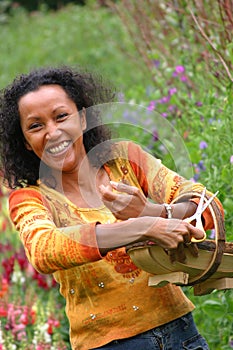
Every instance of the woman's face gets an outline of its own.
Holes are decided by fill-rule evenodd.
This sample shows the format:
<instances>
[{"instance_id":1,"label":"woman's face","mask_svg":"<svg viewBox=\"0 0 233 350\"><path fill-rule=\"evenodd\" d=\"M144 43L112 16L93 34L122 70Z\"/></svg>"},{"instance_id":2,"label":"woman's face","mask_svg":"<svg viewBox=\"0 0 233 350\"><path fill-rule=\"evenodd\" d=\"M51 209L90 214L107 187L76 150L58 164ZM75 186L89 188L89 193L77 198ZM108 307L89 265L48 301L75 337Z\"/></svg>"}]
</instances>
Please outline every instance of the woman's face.
<instances>
[{"instance_id":1,"label":"woman's face","mask_svg":"<svg viewBox=\"0 0 233 350\"><path fill-rule=\"evenodd\" d=\"M77 168L86 154L83 142L83 131L86 127L85 109L79 114L74 101L70 99L64 90L60 85L43 85L38 90L30 92L20 98L18 106L19 108L21 128L26 141L26 148L34 153L50 167L54 169L58 169L64 172L71 172Z\"/></svg>"}]
</instances>

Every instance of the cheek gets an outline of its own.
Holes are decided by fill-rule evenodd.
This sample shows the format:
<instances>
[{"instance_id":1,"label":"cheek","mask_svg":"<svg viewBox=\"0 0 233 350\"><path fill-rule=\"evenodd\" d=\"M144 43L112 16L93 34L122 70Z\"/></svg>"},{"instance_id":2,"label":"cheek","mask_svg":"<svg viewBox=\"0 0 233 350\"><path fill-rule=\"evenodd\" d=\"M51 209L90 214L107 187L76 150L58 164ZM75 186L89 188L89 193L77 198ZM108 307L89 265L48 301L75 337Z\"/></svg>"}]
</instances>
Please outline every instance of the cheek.
<instances>
[{"instance_id":1,"label":"cheek","mask_svg":"<svg viewBox=\"0 0 233 350\"><path fill-rule=\"evenodd\" d=\"M25 142L25 146L27 150L34 152L37 156L42 153L43 153L43 149L45 149L41 146L41 142L40 139L36 138L30 139L32 138L28 138Z\"/></svg>"},{"instance_id":2,"label":"cheek","mask_svg":"<svg viewBox=\"0 0 233 350\"><path fill-rule=\"evenodd\" d=\"M31 146L28 141L25 140L24 143L27 150L32 151L33 150Z\"/></svg>"}]
</instances>

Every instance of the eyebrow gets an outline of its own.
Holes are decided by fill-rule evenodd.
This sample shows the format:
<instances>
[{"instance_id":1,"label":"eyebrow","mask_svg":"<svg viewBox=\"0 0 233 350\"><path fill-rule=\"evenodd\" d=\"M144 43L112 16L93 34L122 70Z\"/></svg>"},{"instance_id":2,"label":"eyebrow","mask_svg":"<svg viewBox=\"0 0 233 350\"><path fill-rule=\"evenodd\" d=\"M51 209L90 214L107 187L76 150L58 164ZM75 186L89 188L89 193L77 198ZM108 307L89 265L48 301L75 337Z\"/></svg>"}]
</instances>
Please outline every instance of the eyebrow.
<instances>
[{"instance_id":1,"label":"eyebrow","mask_svg":"<svg viewBox=\"0 0 233 350\"><path fill-rule=\"evenodd\" d=\"M30 115L28 117L27 115L27 120L34 119L34 120L38 120L42 117Z\"/></svg>"},{"instance_id":2,"label":"eyebrow","mask_svg":"<svg viewBox=\"0 0 233 350\"><path fill-rule=\"evenodd\" d=\"M66 108L68 107L64 105L60 105L56 107L52 110L52 113L56 112L59 108Z\"/></svg>"},{"instance_id":3,"label":"eyebrow","mask_svg":"<svg viewBox=\"0 0 233 350\"><path fill-rule=\"evenodd\" d=\"M66 108L68 107L64 105L60 105L56 107L52 110L53 115L55 113L56 113L57 110L61 108ZM39 120L41 117L37 115L30 115L26 118L29 120L30 119L34 119Z\"/></svg>"}]
</instances>

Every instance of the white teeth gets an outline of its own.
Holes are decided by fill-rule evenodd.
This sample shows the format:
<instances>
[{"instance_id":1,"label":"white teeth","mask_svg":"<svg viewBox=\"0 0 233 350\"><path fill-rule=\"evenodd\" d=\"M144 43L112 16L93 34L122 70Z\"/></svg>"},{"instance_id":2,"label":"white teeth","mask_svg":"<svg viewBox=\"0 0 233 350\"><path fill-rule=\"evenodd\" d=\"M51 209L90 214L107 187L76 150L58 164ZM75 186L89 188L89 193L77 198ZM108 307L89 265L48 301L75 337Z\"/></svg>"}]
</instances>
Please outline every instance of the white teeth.
<instances>
[{"instance_id":1,"label":"white teeth","mask_svg":"<svg viewBox=\"0 0 233 350\"><path fill-rule=\"evenodd\" d=\"M64 141L64 142L59 145L60 146L53 147L48 149L48 153L49 152L53 154L59 153L60 152L64 150L69 144L69 142L68 141Z\"/></svg>"}]
</instances>

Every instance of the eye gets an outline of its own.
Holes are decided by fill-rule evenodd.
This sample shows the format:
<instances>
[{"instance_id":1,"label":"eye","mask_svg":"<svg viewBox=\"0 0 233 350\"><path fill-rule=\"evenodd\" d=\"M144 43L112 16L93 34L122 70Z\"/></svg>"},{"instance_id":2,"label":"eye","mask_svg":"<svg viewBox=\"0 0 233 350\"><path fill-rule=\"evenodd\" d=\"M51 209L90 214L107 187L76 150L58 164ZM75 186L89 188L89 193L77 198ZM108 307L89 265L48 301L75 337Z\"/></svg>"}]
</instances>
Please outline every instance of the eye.
<instances>
[{"instance_id":1,"label":"eye","mask_svg":"<svg viewBox=\"0 0 233 350\"><path fill-rule=\"evenodd\" d=\"M65 119L66 119L66 118L68 115L68 113L62 113L58 115L57 115L56 119L60 121L61 119L61 121Z\"/></svg>"},{"instance_id":2,"label":"eye","mask_svg":"<svg viewBox=\"0 0 233 350\"><path fill-rule=\"evenodd\" d=\"M29 125L28 129L31 130L37 130L42 127L42 124L40 123L31 123L33 124Z\"/></svg>"}]
</instances>

